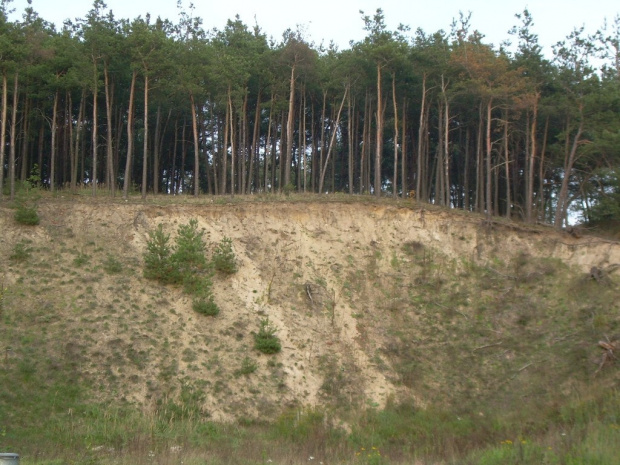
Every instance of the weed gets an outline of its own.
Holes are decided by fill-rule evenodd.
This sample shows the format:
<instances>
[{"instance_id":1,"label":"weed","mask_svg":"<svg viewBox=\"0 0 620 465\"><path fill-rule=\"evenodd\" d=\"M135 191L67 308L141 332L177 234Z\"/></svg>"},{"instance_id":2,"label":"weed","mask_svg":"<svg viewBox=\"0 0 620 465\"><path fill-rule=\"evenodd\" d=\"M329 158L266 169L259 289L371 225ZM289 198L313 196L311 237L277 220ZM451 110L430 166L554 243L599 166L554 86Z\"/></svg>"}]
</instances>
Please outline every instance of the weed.
<instances>
[{"instance_id":1,"label":"weed","mask_svg":"<svg viewBox=\"0 0 620 465\"><path fill-rule=\"evenodd\" d=\"M122 272L123 268L122 263L117 260L116 258L109 254L103 264L104 271L109 274L117 274Z\"/></svg>"},{"instance_id":2,"label":"weed","mask_svg":"<svg viewBox=\"0 0 620 465\"><path fill-rule=\"evenodd\" d=\"M24 262L30 258L32 250L32 248L28 247L27 242L23 241L19 241L14 247L11 255L9 256L10 260L17 262Z\"/></svg>"},{"instance_id":3,"label":"weed","mask_svg":"<svg viewBox=\"0 0 620 465\"><path fill-rule=\"evenodd\" d=\"M85 264L87 263L90 258L90 256L86 254L82 253L79 253L73 260L73 264L78 267L80 267Z\"/></svg>"}]
</instances>

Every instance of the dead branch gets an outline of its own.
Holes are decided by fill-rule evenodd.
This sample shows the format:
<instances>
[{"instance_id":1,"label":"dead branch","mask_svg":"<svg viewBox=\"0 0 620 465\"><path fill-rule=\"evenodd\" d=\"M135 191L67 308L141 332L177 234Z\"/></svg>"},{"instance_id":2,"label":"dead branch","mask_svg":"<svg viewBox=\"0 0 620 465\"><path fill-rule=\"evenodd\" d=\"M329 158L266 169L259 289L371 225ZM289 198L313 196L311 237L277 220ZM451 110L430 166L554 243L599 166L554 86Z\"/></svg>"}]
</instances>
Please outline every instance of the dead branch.
<instances>
[{"instance_id":1,"label":"dead branch","mask_svg":"<svg viewBox=\"0 0 620 465\"><path fill-rule=\"evenodd\" d=\"M478 347L473 349L472 352L477 352L475 351L481 350L492 347L498 346L502 344L503 342L504 341L499 341L501 342L486 345Z\"/></svg>"},{"instance_id":2,"label":"dead branch","mask_svg":"<svg viewBox=\"0 0 620 465\"><path fill-rule=\"evenodd\" d=\"M611 363L616 359L614 352L616 350L620 347L620 341L610 341L607 337L607 341L599 341L598 346L604 351L601 357L601 360L595 374L597 374L606 364Z\"/></svg>"}]
</instances>

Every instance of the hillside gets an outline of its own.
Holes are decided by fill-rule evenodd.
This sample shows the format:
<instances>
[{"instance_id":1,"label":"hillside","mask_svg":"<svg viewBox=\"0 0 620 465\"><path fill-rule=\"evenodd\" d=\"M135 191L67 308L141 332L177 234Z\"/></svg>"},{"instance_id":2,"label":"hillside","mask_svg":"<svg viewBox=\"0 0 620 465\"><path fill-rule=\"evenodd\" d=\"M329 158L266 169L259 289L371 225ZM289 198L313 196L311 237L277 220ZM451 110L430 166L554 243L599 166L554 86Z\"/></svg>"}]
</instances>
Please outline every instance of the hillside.
<instances>
[{"instance_id":1,"label":"hillside","mask_svg":"<svg viewBox=\"0 0 620 465\"><path fill-rule=\"evenodd\" d=\"M108 406L142 412L200 418L221 424L261 421L281 421L288 413L320 408L347 435L357 430L355 411L409 406L412 410L452 412L456 415L530 419L532 432L550 429L546 419L574 396L618 386L619 372L611 357L604 365L599 341L620 339L620 243L589 236L578 238L543 227L487 220L480 216L419 206L412 202L343 201L248 199L204 199L197 201L122 201L58 198L39 202L40 225L27 227L14 222L12 208L0 207L1 283L4 289L0 331L1 364L0 416L8 419L0 445L25 447L16 435L32 415L47 413L62 420L85 405ZM179 226L196 218L210 250L225 237L231 238L238 264L237 274L213 276L215 300L221 311L215 318L194 313L190 298L179 288L143 278L143 258L149 235L159 224L174 237ZM254 334L266 317L277 330L283 350L275 355L262 355L253 348ZM457 456L474 447L453 444ZM25 407L23 396L32 396L33 408Z\"/></svg>"}]
</instances>

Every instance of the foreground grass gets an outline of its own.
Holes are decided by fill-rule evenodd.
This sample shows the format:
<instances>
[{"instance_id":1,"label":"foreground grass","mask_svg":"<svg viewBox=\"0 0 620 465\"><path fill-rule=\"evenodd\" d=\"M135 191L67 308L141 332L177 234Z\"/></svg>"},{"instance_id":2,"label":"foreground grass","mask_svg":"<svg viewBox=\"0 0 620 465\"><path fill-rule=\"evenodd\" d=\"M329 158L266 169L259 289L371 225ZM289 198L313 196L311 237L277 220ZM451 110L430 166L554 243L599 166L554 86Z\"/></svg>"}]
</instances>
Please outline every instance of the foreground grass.
<instances>
[{"instance_id":1,"label":"foreground grass","mask_svg":"<svg viewBox=\"0 0 620 465\"><path fill-rule=\"evenodd\" d=\"M405 406L393 406L381 411L370 409L358 414L356 425L350 433L330 421L329 413L318 410L289 411L270 423L240 421L233 424L220 424L187 414L178 416L171 410L162 410L143 416L129 408L106 408L72 402L66 411L59 411L59 404L33 424L27 425L11 416L5 417L0 444L2 450L19 451L23 464L199 464L255 464L274 463L299 464L314 460L318 463L373 464L403 463L448 464L604 464L619 463L620 457L620 395L613 391L602 400L579 401L574 399L556 412L558 418L547 418L548 425L529 425L530 435L525 432L522 424L501 424L501 417L456 416L452 413L429 410L415 410Z\"/></svg>"}]
</instances>

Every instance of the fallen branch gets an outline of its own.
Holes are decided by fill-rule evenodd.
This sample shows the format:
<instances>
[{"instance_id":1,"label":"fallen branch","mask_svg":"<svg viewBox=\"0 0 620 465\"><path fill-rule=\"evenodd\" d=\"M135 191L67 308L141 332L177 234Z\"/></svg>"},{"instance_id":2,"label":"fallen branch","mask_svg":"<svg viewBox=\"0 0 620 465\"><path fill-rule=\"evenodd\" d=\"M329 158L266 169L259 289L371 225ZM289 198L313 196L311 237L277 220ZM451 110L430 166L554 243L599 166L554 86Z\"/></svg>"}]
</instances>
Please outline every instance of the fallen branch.
<instances>
[{"instance_id":1,"label":"fallen branch","mask_svg":"<svg viewBox=\"0 0 620 465\"><path fill-rule=\"evenodd\" d=\"M607 341L599 341L598 346L604 350L599 366L595 373L596 374L609 362L613 362L616 358L614 352L620 345L620 341L611 341L610 342L608 338Z\"/></svg>"},{"instance_id":2,"label":"fallen branch","mask_svg":"<svg viewBox=\"0 0 620 465\"><path fill-rule=\"evenodd\" d=\"M473 352L484 349L501 345L503 342L504 341L499 341L501 342L486 345L475 348L474 348L472 352Z\"/></svg>"}]
</instances>

